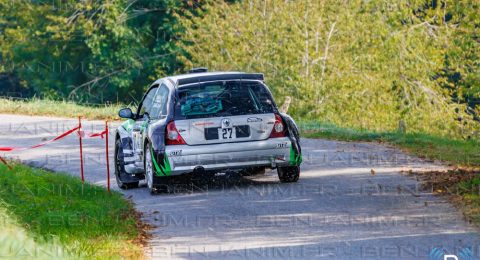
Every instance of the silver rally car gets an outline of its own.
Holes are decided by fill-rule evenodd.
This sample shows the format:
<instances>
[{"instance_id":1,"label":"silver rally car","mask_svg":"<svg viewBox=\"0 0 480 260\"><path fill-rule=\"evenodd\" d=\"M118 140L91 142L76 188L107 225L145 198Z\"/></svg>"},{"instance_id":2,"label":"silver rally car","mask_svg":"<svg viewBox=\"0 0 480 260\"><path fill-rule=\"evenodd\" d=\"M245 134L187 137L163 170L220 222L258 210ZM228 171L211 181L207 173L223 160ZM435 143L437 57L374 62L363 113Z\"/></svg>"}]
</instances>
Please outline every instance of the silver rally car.
<instances>
[{"instance_id":1,"label":"silver rally car","mask_svg":"<svg viewBox=\"0 0 480 260\"><path fill-rule=\"evenodd\" d=\"M167 188L175 176L187 174L206 176L220 172L235 171L249 175L265 172L265 168L276 168L281 182L296 182L300 176L301 151L298 130L292 118L279 112L271 94L264 82L263 74L236 72L206 72L204 68L192 70L187 74L163 78L154 82L144 96L135 112L128 108L120 109L119 117L127 119L116 131L115 154L115 173L118 185L123 189L137 187L140 180L146 179L147 185L152 192Z\"/></svg>"}]
</instances>

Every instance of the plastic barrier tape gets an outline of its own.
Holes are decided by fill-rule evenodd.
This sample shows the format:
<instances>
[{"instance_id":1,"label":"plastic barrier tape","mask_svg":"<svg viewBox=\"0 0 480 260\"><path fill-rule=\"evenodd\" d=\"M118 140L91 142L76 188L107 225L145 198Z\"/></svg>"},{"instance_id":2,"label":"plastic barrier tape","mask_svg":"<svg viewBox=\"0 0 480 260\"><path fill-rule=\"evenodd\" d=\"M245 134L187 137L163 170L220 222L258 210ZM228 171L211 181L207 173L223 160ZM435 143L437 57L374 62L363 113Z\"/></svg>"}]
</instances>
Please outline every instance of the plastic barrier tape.
<instances>
[{"instance_id":1,"label":"plastic barrier tape","mask_svg":"<svg viewBox=\"0 0 480 260\"><path fill-rule=\"evenodd\" d=\"M0 147L0 151L7 152L16 151L20 151L25 150L38 148L50 143L61 139L80 129L80 128L78 125L77 127L66 132L52 139L39 144L33 146L20 148L18 147Z\"/></svg>"}]
</instances>

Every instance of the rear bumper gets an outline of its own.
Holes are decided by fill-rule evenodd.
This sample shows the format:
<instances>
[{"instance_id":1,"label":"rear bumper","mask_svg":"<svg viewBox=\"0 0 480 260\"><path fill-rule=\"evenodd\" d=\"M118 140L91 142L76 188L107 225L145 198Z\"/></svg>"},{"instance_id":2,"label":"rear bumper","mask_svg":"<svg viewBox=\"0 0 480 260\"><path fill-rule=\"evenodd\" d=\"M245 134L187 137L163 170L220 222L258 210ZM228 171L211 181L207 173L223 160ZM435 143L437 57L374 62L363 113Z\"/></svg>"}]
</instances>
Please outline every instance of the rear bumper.
<instances>
[{"instance_id":1,"label":"rear bumper","mask_svg":"<svg viewBox=\"0 0 480 260\"><path fill-rule=\"evenodd\" d=\"M165 150L165 154L168 159L171 170L170 175L176 175L191 172L197 167L200 166L207 170L217 170L241 168L259 166L268 166L272 167L289 165L289 161L291 149L291 140L287 137L282 138L271 138L266 140L258 141L231 143L200 145L191 146L187 145L180 145L166 146Z\"/></svg>"}]
</instances>

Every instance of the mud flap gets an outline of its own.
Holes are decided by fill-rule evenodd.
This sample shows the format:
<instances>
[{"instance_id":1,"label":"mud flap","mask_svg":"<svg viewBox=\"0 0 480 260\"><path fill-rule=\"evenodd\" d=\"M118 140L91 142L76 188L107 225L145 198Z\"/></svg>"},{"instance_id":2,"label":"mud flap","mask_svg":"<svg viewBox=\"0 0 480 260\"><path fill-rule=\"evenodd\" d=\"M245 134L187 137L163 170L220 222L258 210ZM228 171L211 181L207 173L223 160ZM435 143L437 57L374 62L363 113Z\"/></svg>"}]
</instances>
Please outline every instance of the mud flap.
<instances>
[{"instance_id":1,"label":"mud flap","mask_svg":"<svg viewBox=\"0 0 480 260\"><path fill-rule=\"evenodd\" d=\"M159 177L166 176L170 176L171 174L171 169L170 162L167 155L166 155L165 151L159 152L155 152L152 148L151 152L153 165L154 167L155 176Z\"/></svg>"},{"instance_id":2,"label":"mud flap","mask_svg":"<svg viewBox=\"0 0 480 260\"><path fill-rule=\"evenodd\" d=\"M284 113L281 113L281 116L286 125L288 132L288 136L291 141L292 145L290 153L290 160L289 160L291 165L298 166L301 164L302 160L302 156L300 142L300 136L298 128L294 120L288 115Z\"/></svg>"}]
</instances>

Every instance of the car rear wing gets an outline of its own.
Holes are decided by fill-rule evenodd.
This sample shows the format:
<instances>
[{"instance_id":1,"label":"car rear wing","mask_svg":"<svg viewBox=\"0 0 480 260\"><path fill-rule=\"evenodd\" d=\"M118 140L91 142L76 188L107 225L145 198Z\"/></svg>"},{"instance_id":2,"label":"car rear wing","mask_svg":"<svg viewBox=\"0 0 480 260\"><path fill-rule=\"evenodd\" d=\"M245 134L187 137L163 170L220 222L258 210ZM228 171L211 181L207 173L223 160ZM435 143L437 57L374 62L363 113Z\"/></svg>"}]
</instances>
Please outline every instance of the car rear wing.
<instances>
[{"instance_id":1,"label":"car rear wing","mask_svg":"<svg viewBox=\"0 0 480 260\"><path fill-rule=\"evenodd\" d=\"M203 82L213 81L236 80L255 80L264 81L264 75L260 73L228 73L224 74L212 75L207 75L195 77L191 77L182 79L178 79L177 84L177 86Z\"/></svg>"}]
</instances>

